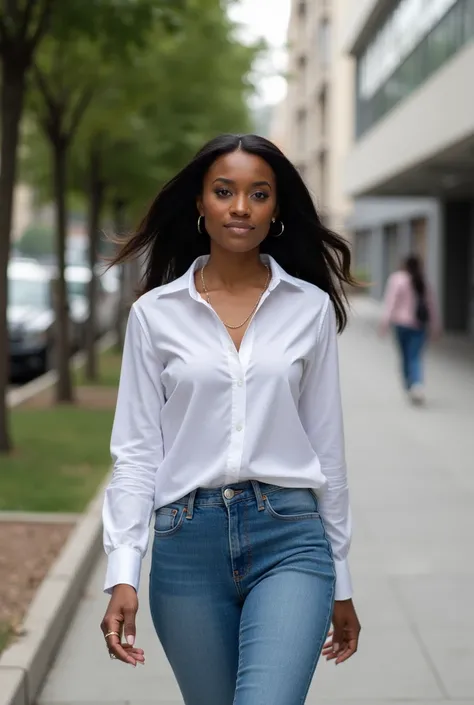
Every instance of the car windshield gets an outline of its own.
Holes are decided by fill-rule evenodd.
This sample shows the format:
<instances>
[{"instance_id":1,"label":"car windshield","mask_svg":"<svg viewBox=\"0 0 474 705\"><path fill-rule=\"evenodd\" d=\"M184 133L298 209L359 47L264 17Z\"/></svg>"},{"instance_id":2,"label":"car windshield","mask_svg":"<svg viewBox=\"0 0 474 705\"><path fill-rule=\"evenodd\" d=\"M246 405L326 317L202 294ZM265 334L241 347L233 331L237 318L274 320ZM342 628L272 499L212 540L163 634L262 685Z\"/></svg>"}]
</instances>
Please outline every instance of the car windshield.
<instances>
[{"instance_id":1,"label":"car windshield","mask_svg":"<svg viewBox=\"0 0 474 705\"><path fill-rule=\"evenodd\" d=\"M48 280L35 280L15 278L9 278L8 283L8 300L10 306L32 306L38 308L48 308L50 305L50 290Z\"/></svg>"},{"instance_id":2,"label":"car windshield","mask_svg":"<svg viewBox=\"0 0 474 705\"><path fill-rule=\"evenodd\" d=\"M88 283L80 281L75 281L67 280L67 286L68 292L70 297L87 297L88 291Z\"/></svg>"}]
</instances>

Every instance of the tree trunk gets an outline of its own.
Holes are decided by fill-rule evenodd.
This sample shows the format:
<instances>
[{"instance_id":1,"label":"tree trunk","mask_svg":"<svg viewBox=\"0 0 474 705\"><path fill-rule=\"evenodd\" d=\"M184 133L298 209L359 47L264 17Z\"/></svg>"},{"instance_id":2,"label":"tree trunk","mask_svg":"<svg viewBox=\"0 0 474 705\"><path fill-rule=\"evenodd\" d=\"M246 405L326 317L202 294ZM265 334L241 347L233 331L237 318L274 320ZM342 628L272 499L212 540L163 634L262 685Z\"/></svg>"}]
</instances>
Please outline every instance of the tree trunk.
<instances>
[{"instance_id":1,"label":"tree trunk","mask_svg":"<svg viewBox=\"0 0 474 705\"><path fill-rule=\"evenodd\" d=\"M92 144L90 154L89 204L89 264L91 271L91 279L89 287L89 314L86 333L86 347L87 351L86 370L86 378L90 381L97 381L98 372L96 342L97 336L97 281L96 270L98 246L98 239L100 220L104 196L104 186L100 172L100 150Z\"/></svg>"},{"instance_id":2,"label":"tree trunk","mask_svg":"<svg viewBox=\"0 0 474 705\"><path fill-rule=\"evenodd\" d=\"M67 143L60 139L53 144L54 170L54 181L56 212L57 250L57 260L58 270L55 302L56 306L56 323L55 327L56 341L55 349L58 374L58 380L56 388L56 401L60 403L70 403L74 401L70 364L70 355L71 349L69 331L70 321L67 288L65 278L65 257L67 230L66 203L66 169Z\"/></svg>"},{"instance_id":3,"label":"tree trunk","mask_svg":"<svg viewBox=\"0 0 474 705\"><path fill-rule=\"evenodd\" d=\"M117 307L116 323L115 327L117 347L121 350L123 347L125 330L124 329L126 306L126 264L120 264L120 271L119 299ZM113 203L115 236L123 236L125 229L125 209L126 203L124 199L116 198Z\"/></svg>"},{"instance_id":4,"label":"tree trunk","mask_svg":"<svg viewBox=\"0 0 474 705\"><path fill-rule=\"evenodd\" d=\"M9 381L9 355L7 313L7 274L10 251L10 236L12 224L13 208L13 198L16 179L17 161L17 152L19 137L19 131L24 99L25 85L25 74L23 68L16 66L10 68L4 58L1 92L1 111L2 119L0 165L0 340L2 344L0 348L0 452L5 453L11 449L11 444L6 403L6 393Z\"/></svg>"}]
</instances>

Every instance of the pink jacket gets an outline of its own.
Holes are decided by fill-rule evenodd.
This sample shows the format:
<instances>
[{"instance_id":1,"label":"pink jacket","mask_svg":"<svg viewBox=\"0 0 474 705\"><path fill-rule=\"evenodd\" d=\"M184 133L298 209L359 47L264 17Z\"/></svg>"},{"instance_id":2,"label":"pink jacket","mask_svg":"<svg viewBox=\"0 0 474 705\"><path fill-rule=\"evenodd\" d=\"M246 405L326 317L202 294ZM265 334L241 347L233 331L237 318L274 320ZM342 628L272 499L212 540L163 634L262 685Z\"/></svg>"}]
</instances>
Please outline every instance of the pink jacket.
<instances>
[{"instance_id":1,"label":"pink jacket","mask_svg":"<svg viewBox=\"0 0 474 705\"><path fill-rule=\"evenodd\" d=\"M419 328L420 326L416 318L416 311L417 299L412 285L410 275L406 272L401 270L393 273L388 279L385 291L382 324L383 328L387 329L390 324L399 325L414 328ZM437 334L440 330L440 320L438 308L431 287L427 284L426 301L430 316L429 330Z\"/></svg>"}]
</instances>

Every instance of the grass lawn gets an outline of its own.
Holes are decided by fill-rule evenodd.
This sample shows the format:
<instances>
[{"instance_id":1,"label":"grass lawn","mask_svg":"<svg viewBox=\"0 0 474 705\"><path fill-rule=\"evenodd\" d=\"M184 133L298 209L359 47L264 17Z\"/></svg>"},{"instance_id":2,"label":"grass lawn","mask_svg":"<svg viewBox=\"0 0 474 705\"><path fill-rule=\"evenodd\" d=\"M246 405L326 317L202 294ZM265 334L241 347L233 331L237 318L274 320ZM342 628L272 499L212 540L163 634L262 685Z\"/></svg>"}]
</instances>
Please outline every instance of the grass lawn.
<instances>
[{"instance_id":1,"label":"grass lawn","mask_svg":"<svg viewBox=\"0 0 474 705\"><path fill-rule=\"evenodd\" d=\"M57 406L48 403L37 408L19 407L11 411L12 435L15 449L11 455L1 458L0 487L0 510L80 512L86 507L111 465L109 444L115 404L112 387L117 386L120 367L120 355L115 351L106 351L100 358L100 382L90 391L95 394L87 395L82 371L75 373L77 383L81 385L80 404ZM102 404L97 402L101 395L100 387L104 387Z\"/></svg>"},{"instance_id":2,"label":"grass lawn","mask_svg":"<svg viewBox=\"0 0 474 705\"><path fill-rule=\"evenodd\" d=\"M119 350L114 347L101 354L99 358L99 384L102 386L113 387L117 386L120 373L121 359L121 354ZM89 384L89 382L85 379L84 368L82 368L74 372L76 384L81 385Z\"/></svg>"}]
</instances>

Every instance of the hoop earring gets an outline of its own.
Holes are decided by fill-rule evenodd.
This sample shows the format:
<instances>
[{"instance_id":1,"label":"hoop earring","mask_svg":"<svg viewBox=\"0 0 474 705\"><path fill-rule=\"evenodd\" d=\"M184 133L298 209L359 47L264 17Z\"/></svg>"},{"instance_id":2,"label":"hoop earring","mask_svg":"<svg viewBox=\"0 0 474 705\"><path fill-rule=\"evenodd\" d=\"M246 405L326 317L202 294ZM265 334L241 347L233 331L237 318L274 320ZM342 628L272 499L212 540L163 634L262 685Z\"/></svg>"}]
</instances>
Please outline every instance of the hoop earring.
<instances>
[{"instance_id":1,"label":"hoop earring","mask_svg":"<svg viewBox=\"0 0 474 705\"><path fill-rule=\"evenodd\" d=\"M205 233L205 232L201 227L202 221L204 218L205 217L201 215L198 217L197 224L197 228L198 232L200 235L204 235Z\"/></svg>"},{"instance_id":2,"label":"hoop earring","mask_svg":"<svg viewBox=\"0 0 474 705\"><path fill-rule=\"evenodd\" d=\"M272 237L278 238L282 236L284 232L285 228L283 221L280 221L281 225L281 229L279 233L276 234L272 234ZM275 218L272 218L272 222L273 224L277 221L276 220Z\"/></svg>"}]
</instances>

